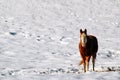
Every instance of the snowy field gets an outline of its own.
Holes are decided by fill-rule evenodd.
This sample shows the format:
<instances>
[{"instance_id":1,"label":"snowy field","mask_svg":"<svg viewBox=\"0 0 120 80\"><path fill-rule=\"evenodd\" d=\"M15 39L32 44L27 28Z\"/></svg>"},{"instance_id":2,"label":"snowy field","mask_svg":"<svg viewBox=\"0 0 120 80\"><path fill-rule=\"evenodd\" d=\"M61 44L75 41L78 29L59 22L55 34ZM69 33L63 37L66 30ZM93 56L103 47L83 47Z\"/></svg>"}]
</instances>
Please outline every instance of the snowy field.
<instances>
[{"instance_id":1,"label":"snowy field","mask_svg":"<svg viewBox=\"0 0 120 80\"><path fill-rule=\"evenodd\" d=\"M120 0L0 0L0 80L120 80ZM92 64L90 61L90 67L89 72L85 73L83 71L83 66L78 66L78 64L81 59L78 47L80 35L79 29L83 29L87 28L88 34L94 34L98 39L99 45L99 49L97 55L96 63L95 68L95 72L92 71Z\"/></svg>"}]
</instances>

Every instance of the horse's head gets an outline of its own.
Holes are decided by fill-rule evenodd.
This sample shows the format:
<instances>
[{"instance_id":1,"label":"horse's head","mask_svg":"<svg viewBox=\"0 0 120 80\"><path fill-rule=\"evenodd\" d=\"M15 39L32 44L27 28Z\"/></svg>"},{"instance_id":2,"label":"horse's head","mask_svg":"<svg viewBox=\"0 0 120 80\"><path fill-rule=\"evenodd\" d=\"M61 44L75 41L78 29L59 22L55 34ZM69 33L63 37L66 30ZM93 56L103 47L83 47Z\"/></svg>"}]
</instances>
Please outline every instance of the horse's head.
<instances>
[{"instance_id":1,"label":"horse's head","mask_svg":"<svg viewBox=\"0 0 120 80\"><path fill-rule=\"evenodd\" d=\"M82 29L80 29L80 42L83 48L84 46L85 48L87 41L87 32L86 28L83 32Z\"/></svg>"}]
</instances>

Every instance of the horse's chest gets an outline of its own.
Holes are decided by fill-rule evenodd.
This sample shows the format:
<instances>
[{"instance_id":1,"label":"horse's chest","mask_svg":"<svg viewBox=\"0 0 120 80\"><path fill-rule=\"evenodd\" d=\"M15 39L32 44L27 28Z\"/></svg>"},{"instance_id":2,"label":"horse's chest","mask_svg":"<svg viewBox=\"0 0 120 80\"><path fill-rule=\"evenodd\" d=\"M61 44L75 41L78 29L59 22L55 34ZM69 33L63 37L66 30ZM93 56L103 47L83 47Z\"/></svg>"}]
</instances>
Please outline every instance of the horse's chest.
<instances>
[{"instance_id":1,"label":"horse's chest","mask_svg":"<svg viewBox=\"0 0 120 80\"><path fill-rule=\"evenodd\" d=\"M90 49L82 48L81 47L80 51L82 55L86 56L90 56L91 54L91 53Z\"/></svg>"}]
</instances>

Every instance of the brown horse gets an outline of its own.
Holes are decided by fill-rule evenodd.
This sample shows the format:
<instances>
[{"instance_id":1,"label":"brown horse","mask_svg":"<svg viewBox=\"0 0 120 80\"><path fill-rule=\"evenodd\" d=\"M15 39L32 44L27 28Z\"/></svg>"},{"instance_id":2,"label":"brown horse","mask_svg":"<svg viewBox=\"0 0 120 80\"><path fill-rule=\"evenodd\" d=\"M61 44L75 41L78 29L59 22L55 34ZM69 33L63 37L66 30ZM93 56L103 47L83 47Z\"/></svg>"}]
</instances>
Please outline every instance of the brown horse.
<instances>
[{"instance_id":1,"label":"brown horse","mask_svg":"<svg viewBox=\"0 0 120 80\"><path fill-rule=\"evenodd\" d=\"M80 29L80 38L79 49L82 59L82 60L79 64L79 65L83 64L84 68L84 72L88 71L89 69L89 61L92 55L92 57L93 71L94 71L95 62L96 56L96 54L98 50L98 42L96 37L91 35L87 35L87 31L86 28L83 32L82 29Z\"/></svg>"}]
</instances>

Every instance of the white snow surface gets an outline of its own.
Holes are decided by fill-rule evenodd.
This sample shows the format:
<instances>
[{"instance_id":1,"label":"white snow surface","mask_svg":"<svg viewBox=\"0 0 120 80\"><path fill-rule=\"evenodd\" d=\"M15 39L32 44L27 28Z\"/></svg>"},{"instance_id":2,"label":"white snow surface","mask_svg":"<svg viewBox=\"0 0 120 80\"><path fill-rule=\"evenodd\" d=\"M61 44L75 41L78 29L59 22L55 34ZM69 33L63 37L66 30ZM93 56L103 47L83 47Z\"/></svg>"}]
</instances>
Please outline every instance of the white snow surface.
<instances>
[{"instance_id":1,"label":"white snow surface","mask_svg":"<svg viewBox=\"0 0 120 80\"><path fill-rule=\"evenodd\" d=\"M120 80L120 0L0 0L0 80ZM94 34L98 39L99 49L97 55L96 63L94 73L92 70L92 64L90 60L90 67L88 72L86 73L83 72L83 66L78 66L78 64L81 59L78 47L79 41L80 36L79 29L85 29L86 27L88 34Z\"/></svg>"}]
</instances>

